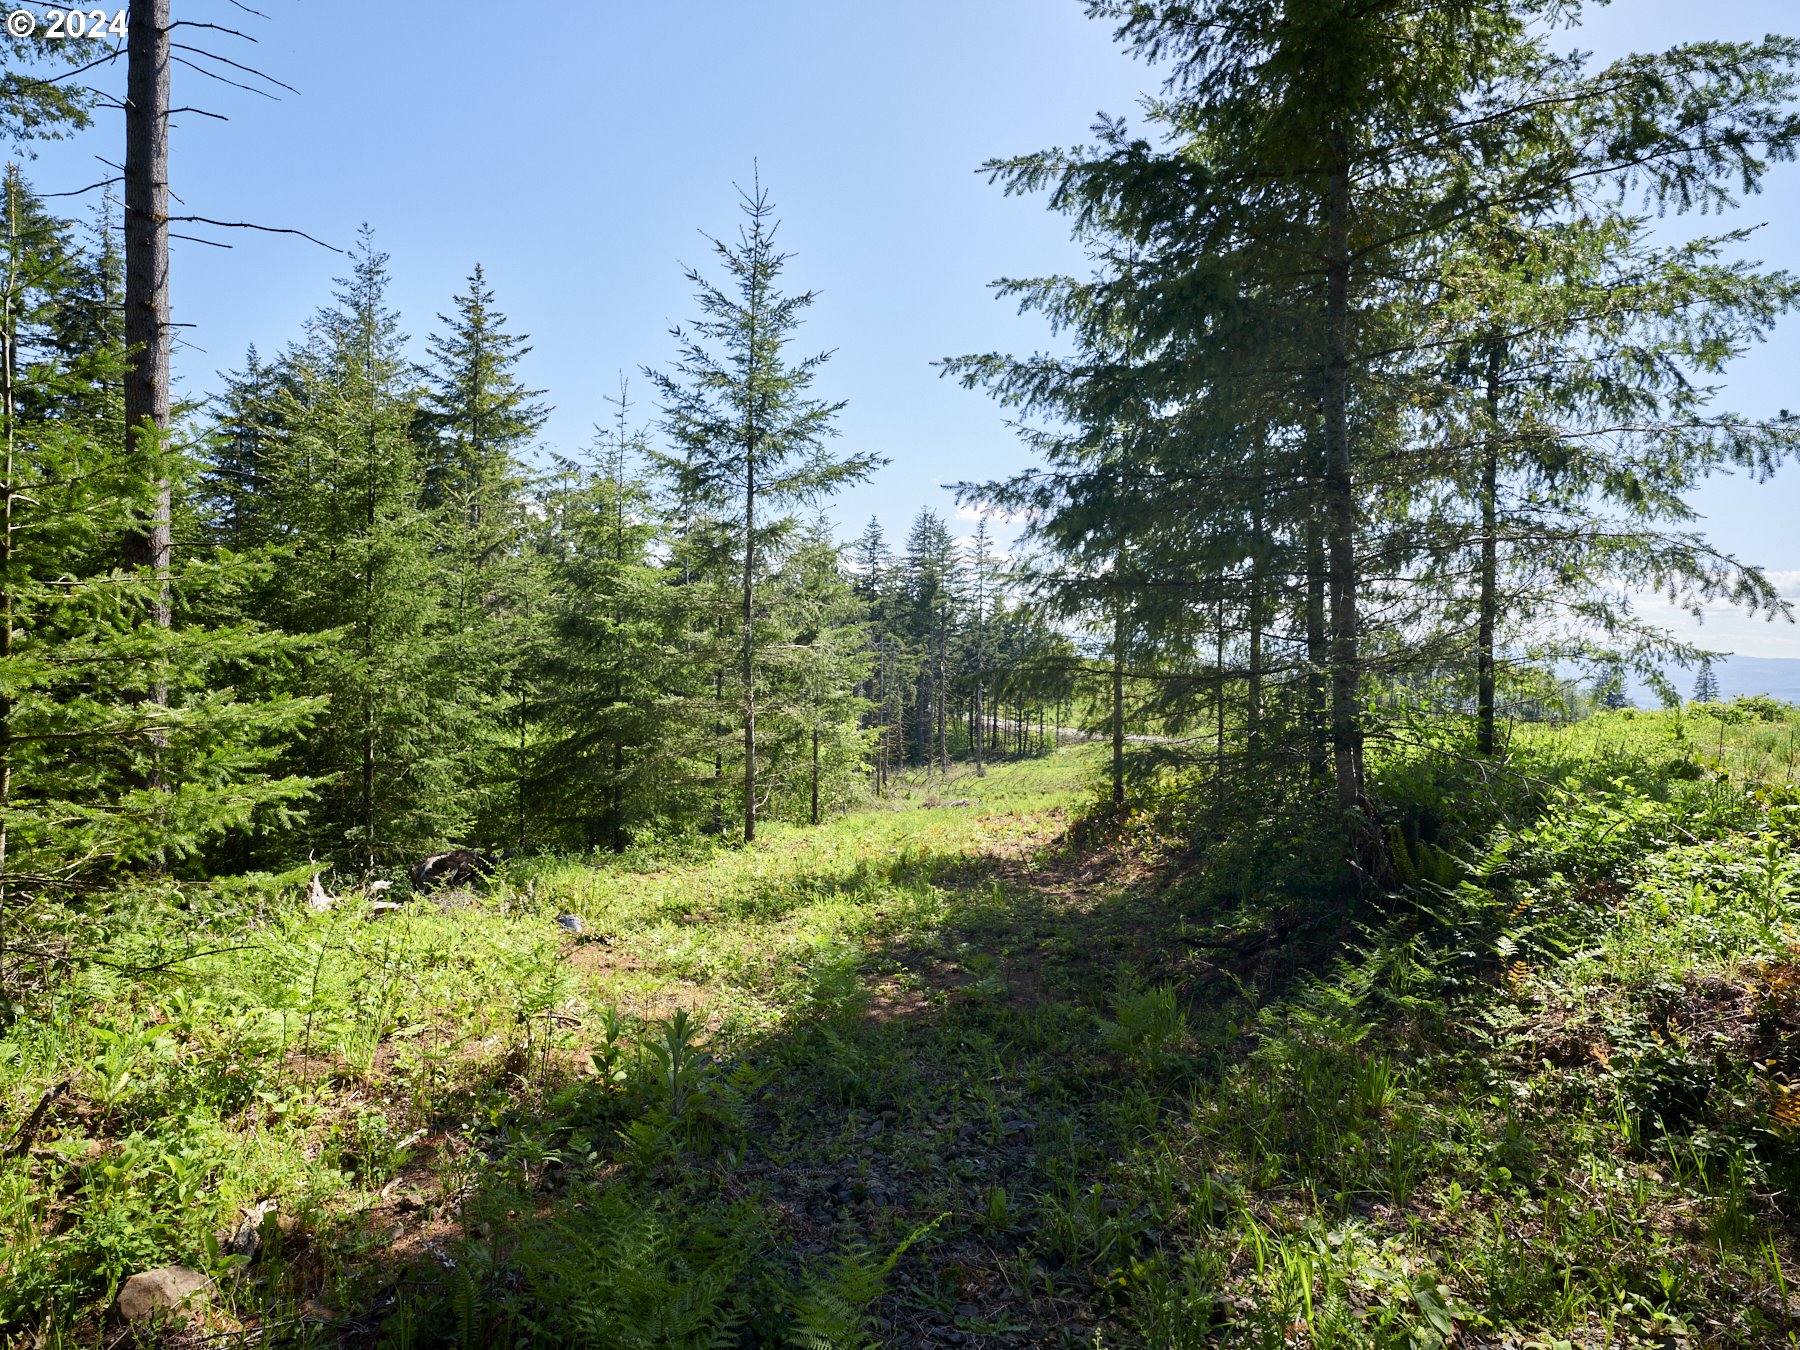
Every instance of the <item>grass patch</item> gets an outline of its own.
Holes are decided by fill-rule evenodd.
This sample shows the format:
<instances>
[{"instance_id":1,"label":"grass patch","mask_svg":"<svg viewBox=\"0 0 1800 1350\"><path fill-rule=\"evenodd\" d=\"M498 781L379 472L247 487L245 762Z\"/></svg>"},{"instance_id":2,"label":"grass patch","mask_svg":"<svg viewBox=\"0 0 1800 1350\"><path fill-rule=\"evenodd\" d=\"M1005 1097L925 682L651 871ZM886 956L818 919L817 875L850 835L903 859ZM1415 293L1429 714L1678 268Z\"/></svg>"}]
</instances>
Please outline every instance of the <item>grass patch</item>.
<instances>
[{"instance_id":1,"label":"grass patch","mask_svg":"<svg viewBox=\"0 0 1800 1350\"><path fill-rule=\"evenodd\" d=\"M189 1336L254 1333L264 1342L424 1345L1317 1345L1790 1343L1795 1129L1800 1129L1800 801L1784 758L1794 716L1767 721L1614 713L1574 728L1519 728L1502 783L1423 751L1388 751L1377 771L1414 884L1380 905L1303 907L1301 843L1235 824L1199 855L1179 786L1076 850L1068 834L1103 752L1091 747L922 783L818 830L776 827L755 847L671 859L528 859L483 891L379 912L359 896L320 916L283 888L147 895L83 918L83 956L0 1041L0 1242L0 1324L23 1343L96 1344L117 1283L136 1269L179 1261L216 1277L220 1294Z\"/></svg>"}]
</instances>

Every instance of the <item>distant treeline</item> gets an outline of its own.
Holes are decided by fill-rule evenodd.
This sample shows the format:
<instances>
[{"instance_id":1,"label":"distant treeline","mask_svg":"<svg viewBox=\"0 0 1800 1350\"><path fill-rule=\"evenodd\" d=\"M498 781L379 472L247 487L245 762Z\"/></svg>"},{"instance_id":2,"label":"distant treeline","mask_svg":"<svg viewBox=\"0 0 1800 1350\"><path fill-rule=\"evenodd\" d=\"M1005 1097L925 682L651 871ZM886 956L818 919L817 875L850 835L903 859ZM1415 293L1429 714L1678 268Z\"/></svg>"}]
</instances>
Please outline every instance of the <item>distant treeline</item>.
<instances>
[{"instance_id":1,"label":"distant treeline","mask_svg":"<svg viewBox=\"0 0 1800 1350\"><path fill-rule=\"evenodd\" d=\"M781 354L809 297L782 295L767 200L749 199L744 238L719 249L725 291L694 275L702 322L670 372L648 372L658 403L640 423L621 383L613 417L584 456L543 462L533 451L548 408L517 374L527 344L509 328L479 267L414 362L387 296L387 262L366 233L336 294L277 355L250 353L213 398L189 408L154 461L123 450L118 255L110 239L52 216L16 170L5 186L6 444L12 489L0 562L0 599L12 621L1 715L8 877L15 902L79 890L136 867L238 869L316 860L380 869L450 841L534 849L610 848L686 832L749 833L756 819L818 820L905 767L1037 750L1072 703L1074 643L1009 598L984 525L960 544L941 517L922 509L897 557L874 524L847 550L809 508L874 465L866 456L827 454L836 408L806 394L816 364ZM121 541L152 509L159 482L174 482L175 566L165 578L125 566ZM174 610L168 630L144 620L166 589Z\"/></svg>"}]
</instances>

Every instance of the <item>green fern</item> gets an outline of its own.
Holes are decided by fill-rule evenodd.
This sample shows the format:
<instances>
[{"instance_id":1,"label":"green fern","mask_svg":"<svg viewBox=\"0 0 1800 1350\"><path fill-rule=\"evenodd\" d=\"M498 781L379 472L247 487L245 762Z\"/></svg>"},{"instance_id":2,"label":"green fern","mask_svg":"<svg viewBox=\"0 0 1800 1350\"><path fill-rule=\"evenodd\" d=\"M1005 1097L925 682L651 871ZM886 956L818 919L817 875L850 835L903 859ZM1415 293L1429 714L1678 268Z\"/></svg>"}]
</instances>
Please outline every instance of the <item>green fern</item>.
<instances>
[{"instance_id":1,"label":"green fern","mask_svg":"<svg viewBox=\"0 0 1800 1350\"><path fill-rule=\"evenodd\" d=\"M913 1231L884 1258L877 1260L866 1246L859 1243L848 1250L823 1272L812 1275L788 1301L793 1322L785 1339L797 1350L863 1350L872 1344L868 1310L883 1293L887 1279L905 1252L932 1232L944 1218L940 1217Z\"/></svg>"}]
</instances>

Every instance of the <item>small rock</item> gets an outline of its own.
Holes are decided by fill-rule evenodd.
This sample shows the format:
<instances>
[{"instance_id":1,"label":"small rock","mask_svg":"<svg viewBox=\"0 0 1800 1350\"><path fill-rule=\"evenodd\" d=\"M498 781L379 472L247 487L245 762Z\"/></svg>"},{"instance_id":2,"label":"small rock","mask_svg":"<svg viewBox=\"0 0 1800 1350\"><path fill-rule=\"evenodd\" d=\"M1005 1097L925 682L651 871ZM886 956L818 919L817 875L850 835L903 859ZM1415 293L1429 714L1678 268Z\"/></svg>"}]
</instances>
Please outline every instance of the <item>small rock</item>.
<instances>
[{"instance_id":1,"label":"small rock","mask_svg":"<svg viewBox=\"0 0 1800 1350\"><path fill-rule=\"evenodd\" d=\"M965 1322L972 1320L979 1316L979 1310L975 1305L967 1303L958 1303L954 1310L957 1320Z\"/></svg>"},{"instance_id":2,"label":"small rock","mask_svg":"<svg viewBox=\"0 0 1800 1350\"><path fill-rule=\"evenodd\" d=\"M583 930L583 923L580 916L573 914L560 914L556 921L560 928L573 934L579 935Z\"/></svg>"},{"instance_id":3,"label":"small rock","mask_svg":"<svg viewBox=\"0 0 1800 1350\"><path fill-rule=\"evenodd\" d=\"M129 1324L146 1324L165 1317L185 1324L207 1303L214 1287L211 1279L198 1271L178 1265L138 1273L129 1278L120 1290L116 1304L119 1317Z\"/></svg>"}]
</instances>

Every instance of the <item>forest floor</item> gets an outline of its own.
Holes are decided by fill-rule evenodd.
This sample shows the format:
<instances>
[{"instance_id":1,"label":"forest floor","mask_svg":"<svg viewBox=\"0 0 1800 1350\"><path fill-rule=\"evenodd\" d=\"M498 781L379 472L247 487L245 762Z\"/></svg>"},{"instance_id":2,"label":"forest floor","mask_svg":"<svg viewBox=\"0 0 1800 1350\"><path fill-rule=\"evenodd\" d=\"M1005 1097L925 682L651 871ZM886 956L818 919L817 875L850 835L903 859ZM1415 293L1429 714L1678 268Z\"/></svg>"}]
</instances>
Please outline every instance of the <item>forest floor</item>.
<instances>
[{"instance_id":1,"label":"forest floor","mask_svg":"<svg viewBox=\"0 0 1800 1350\"><path fill-rule=\"evenodd\" d=\"M173 1344L1004 1346L1741 1346L1796 1342L1795 1130L1800 1120L1800 799L1776 769L1800 722L1720 724L1716 745L1667 716L1619 714L1572 729L1522 732L1514 751L1536 807L1479 839L1407 845L1408 895L1379 905L1302 907L1161 833L1150 816L1071 834L1103 755L1095 746L923 781L815 831L777 825L752 849L612 860L528 859L488 886L383 910L356 894L322 915L277 888L195 888L172 919L153 896L95 922L67 983L0 1038L0 1332L15 1345L118 1346L128 1334L105 1312L126 1276L165 1264L195 1267L216 1281L203 1309L162 1339Z\"/></svg>"}]
</instances>

